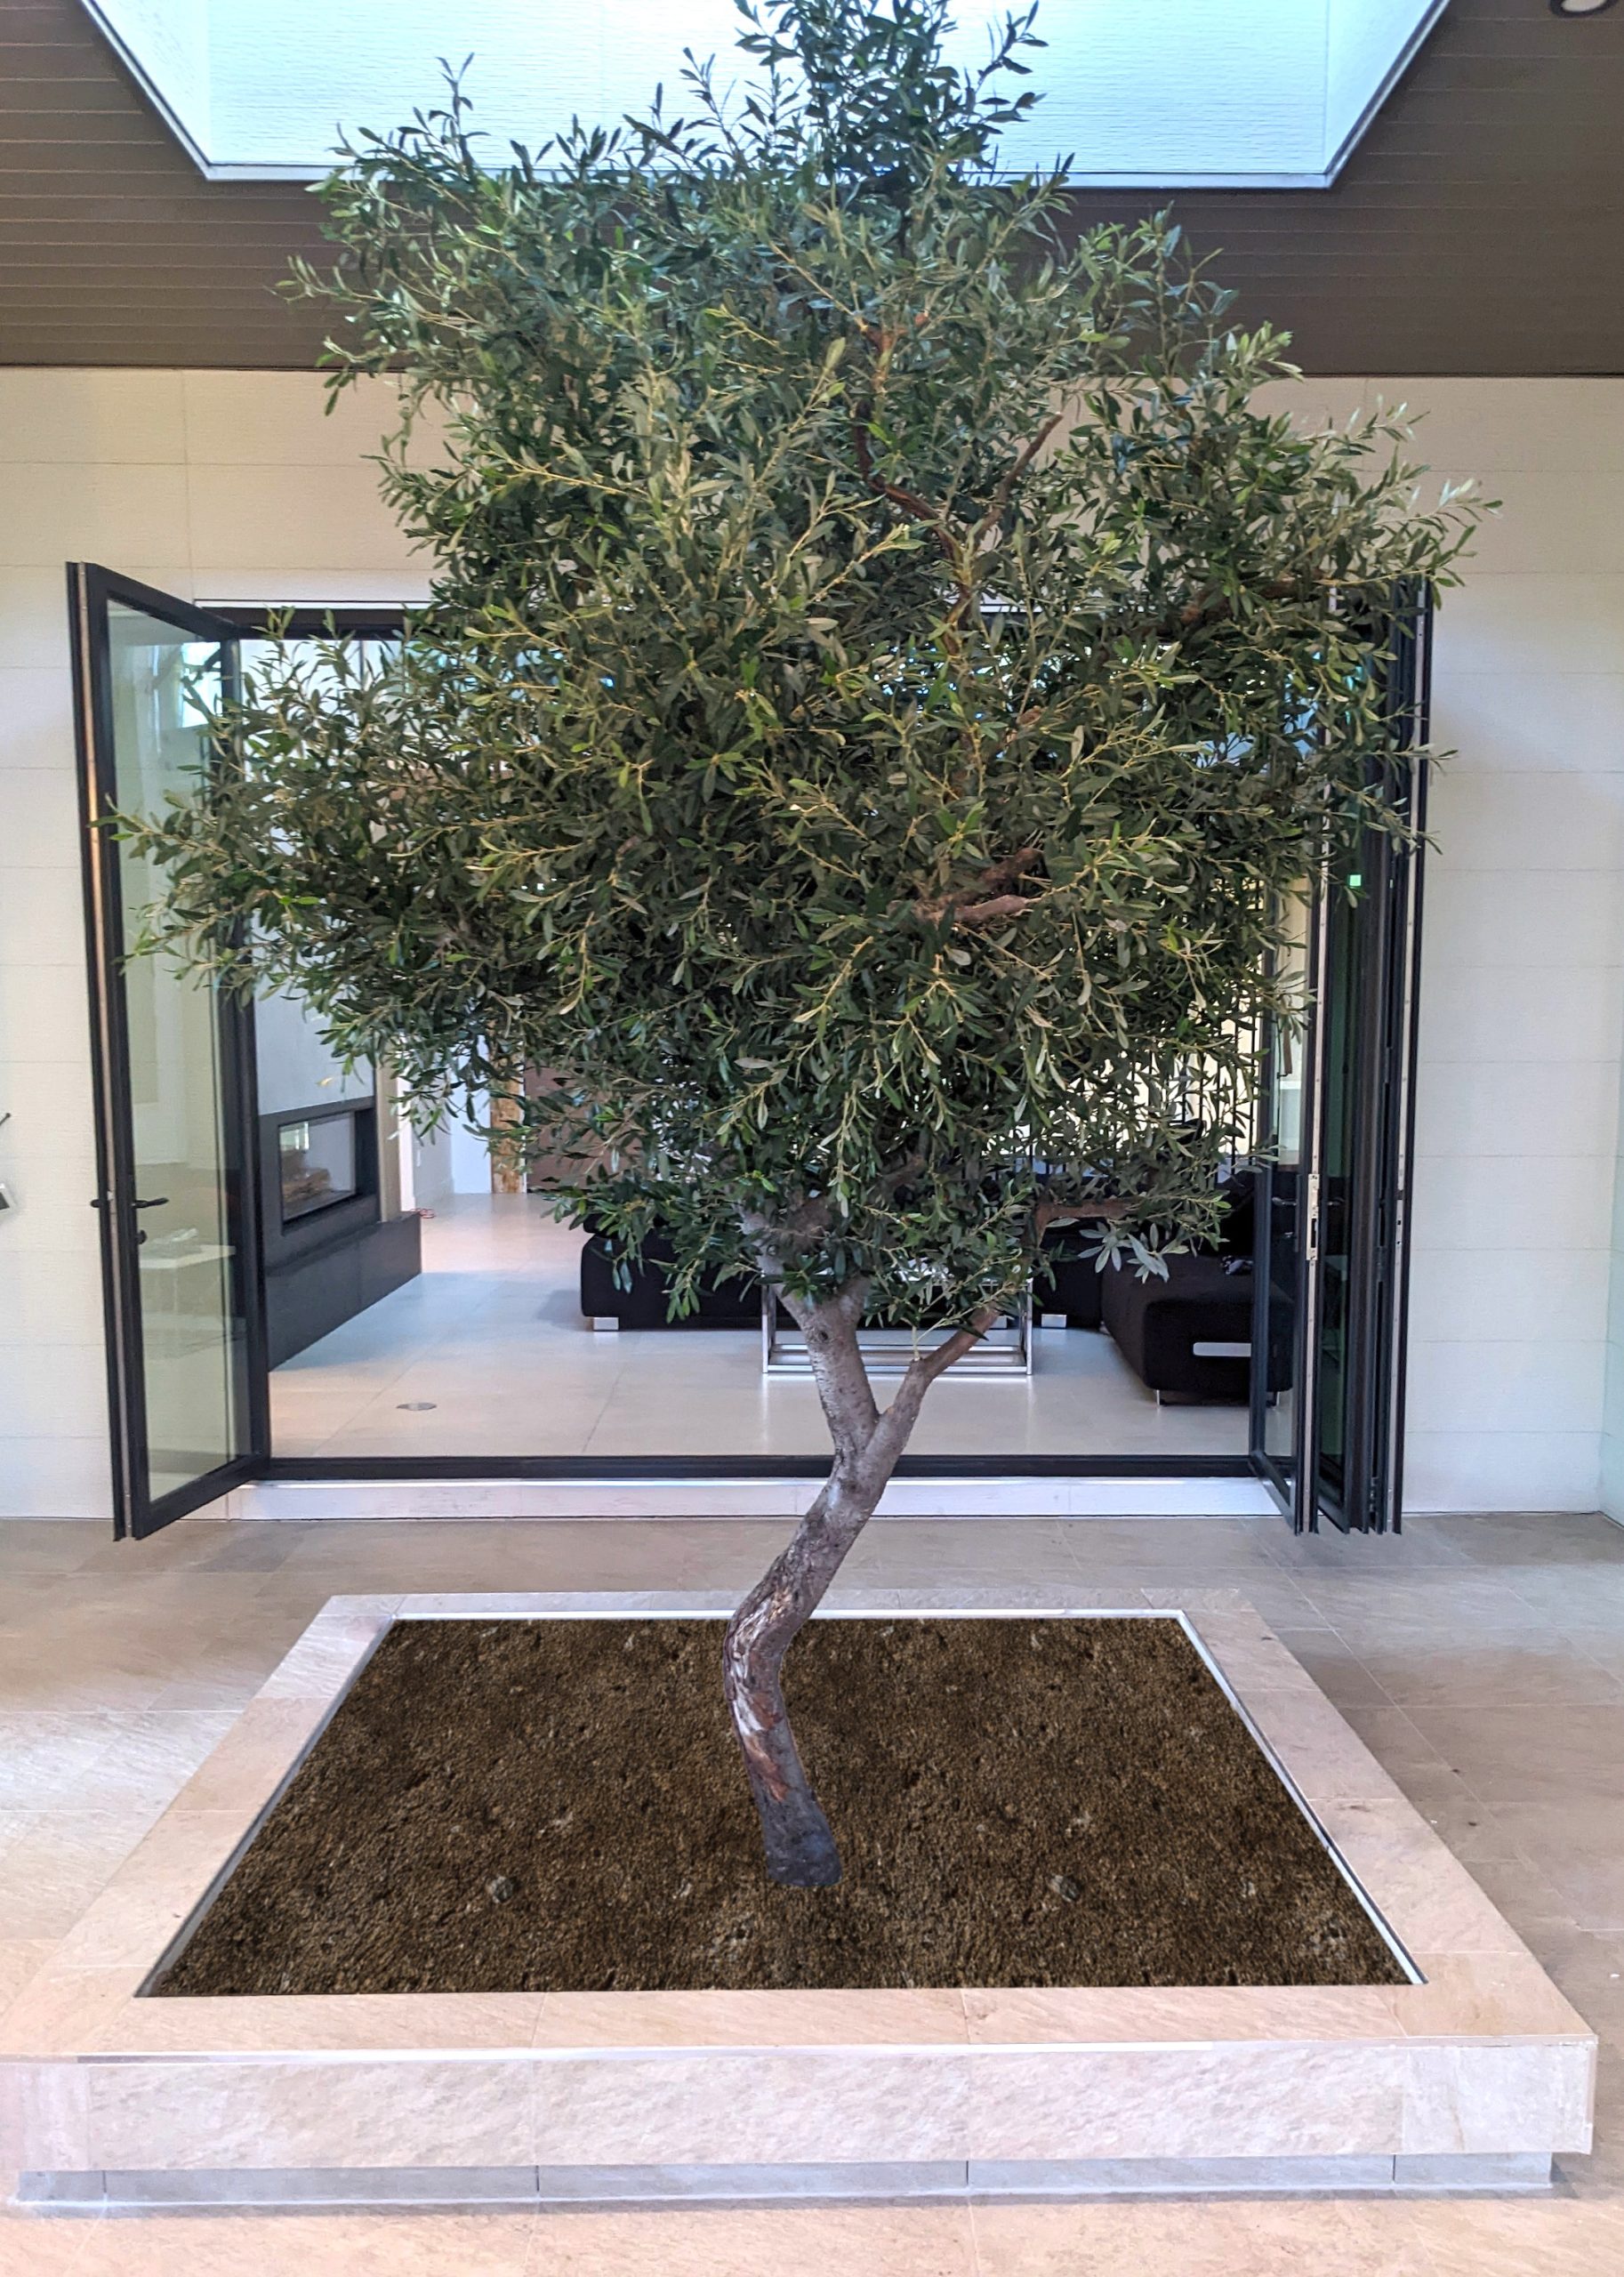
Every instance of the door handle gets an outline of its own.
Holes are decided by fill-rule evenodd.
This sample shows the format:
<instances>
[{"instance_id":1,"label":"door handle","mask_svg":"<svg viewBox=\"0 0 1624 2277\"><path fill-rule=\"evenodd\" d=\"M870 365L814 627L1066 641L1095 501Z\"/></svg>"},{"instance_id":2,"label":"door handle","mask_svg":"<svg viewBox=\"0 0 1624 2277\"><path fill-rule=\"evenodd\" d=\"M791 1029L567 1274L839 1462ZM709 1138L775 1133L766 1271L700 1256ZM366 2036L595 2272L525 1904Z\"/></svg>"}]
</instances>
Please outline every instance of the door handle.
<instances>
[{"instance_id":1,"label":"door handle","mask_svg":"<svg viewBox=\"0 0 1624 2277\"><path fill-rule=\"evenodd\" d=\"M134 1199L130 1205L135 1211L166 1205L170 1197L159 1196L144 1199ZM100 1211L110 1206L109 1197L94 1197L89 1205Z\"/></svg>"}]
</instances>

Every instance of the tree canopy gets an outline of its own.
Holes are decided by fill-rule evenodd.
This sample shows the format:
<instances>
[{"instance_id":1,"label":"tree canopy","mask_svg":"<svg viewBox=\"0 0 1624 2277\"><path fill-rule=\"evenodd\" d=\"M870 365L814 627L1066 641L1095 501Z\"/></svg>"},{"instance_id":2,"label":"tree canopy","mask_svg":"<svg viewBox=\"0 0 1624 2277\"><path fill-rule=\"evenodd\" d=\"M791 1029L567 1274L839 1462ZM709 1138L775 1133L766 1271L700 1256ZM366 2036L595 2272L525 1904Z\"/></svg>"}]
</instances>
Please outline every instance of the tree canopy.
<instances>
[{"instance_id":1,"label":"tree canopy","mask_svg":"<svg viewBox=\"0 0 1624 2277\"><path fill-rule=\"evenodd\" d=\"M1091 1205L1105 1247L1146 1257L1215 1223L1217 1164L1240 1141L1257 1020L1276 1000L1283 903L1329 839L1403 824L1384 801L1383 625L1395 584L1445 581L1468 519L1457 502L1423 511L1389 422L1305 433L1257 390L1290 371L1280 334L1234 327L1230 302L1165 221L1078 230L1064 173L1001 175L995 146L1038 45L1031 12L1004 22L978 75L944 61L945 0L782 0L744 15L744 91L694 65L682 106L494 160L472 133L467 95L350 150L322 191L341 262L301 285L333 303L332 385L395 373L406 412L382 476L400 523L434 561L433 599L382 659L291 646L261 673L229 723L239 757L147 832L173 882L159 930L260 983L295 985L345 1051L387 1057L428 1100L550 1071L549 1119L580 1158L575 1205L634 1242L657 1223L676 1243L679 1304L698 1272L776 1266L808 1303L859 1283L898 1316L968 1321L1020 1283L1052 1213ZM430 410L444 442L425 462L408 444Z\"/></svg>"}]
</instances>

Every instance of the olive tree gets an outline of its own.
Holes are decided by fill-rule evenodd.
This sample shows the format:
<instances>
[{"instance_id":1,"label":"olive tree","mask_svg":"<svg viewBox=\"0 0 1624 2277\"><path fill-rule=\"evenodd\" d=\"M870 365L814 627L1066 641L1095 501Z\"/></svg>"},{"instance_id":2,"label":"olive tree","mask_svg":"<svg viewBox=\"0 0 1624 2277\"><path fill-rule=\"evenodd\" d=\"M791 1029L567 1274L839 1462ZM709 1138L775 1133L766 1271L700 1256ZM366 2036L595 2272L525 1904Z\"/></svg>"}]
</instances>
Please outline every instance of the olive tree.
<instances>
[{"instance_id":1,"label":"olive tree","mask_svg":"<svg viewBox=\"0 0 1624 2277\"><path fill-rule=\"evenodd\" d=\"M773 0L742 14L743 91L691 62L685 106L496 158L482 153L458 82L443 109L350 148L322 192L340 263L298 284L332 302L331 383L397 374L405 416L381 463L388 500L434 565L432 598L382 662L286 645L228 719L235 758L146 833L171 878L157 932L247 985L296 985L344 1053L386 1056L423 1100L513 1091L527 1067L548 1070L550 1142L577 1166L561 1200L635 1259L655 1231L671 1244L671 1304L688 1307L703 1275L762 1276L803 1332L833 1450L827 1484L726 1631L725 1686L776 1879L817 1886L840 1870L784 1708L783 1659L876 1507L933 1385L1033 1283L1051 1227L1137 1272L1218 1227L1221 1164L1242 1143L1254 1033L1279 1002L1284 897L1341 833L1404 826L1379 788L1397 761L1381 697L1384 609L1397 580L1444 581L1467 517L1449 498L1423 512L1387 424L1304 433L1256 390L1287 373L1281 334L1232 327L1227 301L1164 221L1078 230L1062 167L1011 176L995 165L998 132L1026 109L1033 13L1005 20L977 72L945 60L945 0ZM858 1337L875 1315L929 1331L881 1406Z\"/></svg>"}]
</instances>

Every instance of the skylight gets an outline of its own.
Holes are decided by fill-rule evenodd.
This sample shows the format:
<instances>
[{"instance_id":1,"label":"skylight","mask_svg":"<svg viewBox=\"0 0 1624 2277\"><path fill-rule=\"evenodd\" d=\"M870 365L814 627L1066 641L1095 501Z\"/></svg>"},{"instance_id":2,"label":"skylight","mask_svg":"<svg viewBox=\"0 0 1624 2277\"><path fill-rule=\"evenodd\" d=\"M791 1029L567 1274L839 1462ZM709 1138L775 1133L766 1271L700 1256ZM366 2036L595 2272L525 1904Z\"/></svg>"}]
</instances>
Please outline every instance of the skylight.
<instances>
[{"instance_id":1,"label":"skylight","mask_svg":"<svg viewBox=\"0 0 1624 2277\"><path fill-rule=\"evenodd\" d=\"M311 179L326 172L340 130L390 129L444 93L438 59L474 57L466 82L494 163L514 138L535 147L572 117L611 122L645 109L656 82L675 98L685 46L719 58L724 80L738 20L731 0L84 0L205 174L224 179ZM1044 101L1001 149L1011 167L1069 155L1081 186L1318 188L1331 184L1447 0L1046 0L1038 22L1049 49L1033 60ZM966 60L979 60L996 11L978 0L961 0L956 44Z\"/></svg>"}]
</instances>

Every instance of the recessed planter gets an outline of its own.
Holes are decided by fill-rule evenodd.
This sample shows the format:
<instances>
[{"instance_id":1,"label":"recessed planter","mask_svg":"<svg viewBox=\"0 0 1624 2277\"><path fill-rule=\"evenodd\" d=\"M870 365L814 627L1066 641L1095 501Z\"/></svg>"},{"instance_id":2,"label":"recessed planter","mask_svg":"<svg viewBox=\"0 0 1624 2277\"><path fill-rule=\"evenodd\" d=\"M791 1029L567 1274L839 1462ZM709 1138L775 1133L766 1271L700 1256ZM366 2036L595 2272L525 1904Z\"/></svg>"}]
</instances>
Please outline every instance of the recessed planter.
<instances>
[{"instance_id":1,"label":"recessed planter","mask_svg":"<svg viewBox=\"0 0 1624 2277\"><path fill-rule=\"evenodd\" d=\"M659 1618L400 1621L386 1633L235 1870L149 1989L157 1995L767 1991L1212 1983L1399 1983L1411 1975L1175 1614L1069 1618L826 1618L808 1630L789 1664L791 1710L841 1843L847 1872L835 1890L784 1890L767 1879L758 1825L720 1695L721 1621Z\"/></svg>"},{"instance_id":2,"label":"recessed planter","mask_svg":"<svg viewBox=\"0 0 1624 2277\"><path fill-rule=\"evenodd\" d=\"M1588 2148L1595 2040L1498 1913L1250 1607L1220 1592L1186 1607L1020 1607L993 1622L921 1605L833 1619L804 1639L798 1717L847 1851L848 1879L836 1893L752 1893L759 1929L719 1948L713 1988L693 1982L755 1855L748 1798L732 1865L725 1724L714 1794L693 1801L692 1855L722 1853L708 1930L658 1941L685 1906L663 1803L643 1847L625 1838L636 1784L614 1738L604 1673L613 1653L637 1663L636 1696L663 1657L672 1736L704 1734L701 1665L714 1662L715 1628L680 1605L562 1596L334 1600L24 1995L7 2023L5 2155L30 2195L60 2201L678 2195L1537 2184L1555 2152ZM392 1686L416 1674L421 1729L455 1767L447 1708L470 1692L534 1703L535 1675L573 1666L572 1743L597 1763L629 1890L622 1921L557 1941L574 1974L559 1979L533 1891L523 1932L488 1936L535 1847L536 1791L465 1843L411 1750L398 1750L393 1792L362 1726ZM1071 1784L1108 1828L1062 1830L1048 1772L1031 1776L1010 1836L943 1844L940 1793L920 1798L912 1832L899 1779L909 1717L929 1718L945 1779L983 1819L1000 1789L1001 1726L1014 1723L1016 1760L1055 1768L1085 1730L1097 1744ZM1253 1981L1168 1983L1165 1925L1146 1939L1158 1958L1125 1984L1124 1943L1088 1872L1109 1855L1123 1920L1160 1895L1189 1934L1192 1972ZM1013 1861L1014 1883L956 1915L920 1882L921 1857ZM848 1819L831 1738L856 1706L876 1730L861 1770L886 1800L868 1835ZM1132 1665L1162 1716L1120 1790L1101 1770L1103 1745L1121 1758ZM420 1806L398 1820L398 1884L436 1888L437 1932L386 1896L389 1820L414 1780ZM372 1984L456 1951L452 1990L310 1991L320 1980ZM976 1662L1001 1670L1002 1718L984 1698L961 1717L945 1689ZM885 1726L872 1710L885 1668L912 1679L909 1710ZM1303 1982L1280 1982L1279 1929L1294 1904ZM325 1850L338 1904L322 1925L308 1862ZM349 1782L354 1857L334 1855L332 1811ZM607 1953L639 1989L577 1989ZM1132 1812L1171 1825L1173 1840L1133 1848ZM883 1910L864 1895L876 1848L894 1877ZM900 1962L896 1908L910 1888L916 1936ZM291 1990L261 1990L275 1930ZM1237 1876L1225 1833L1249 1840L1256 1871ZM989 1933L1014 1887L1027 1919ZM200 1993L207 1965L248 1990ZM374 1919L356 1927L358 1894L372 1890Z\"/></svg>"}]
</instances>

